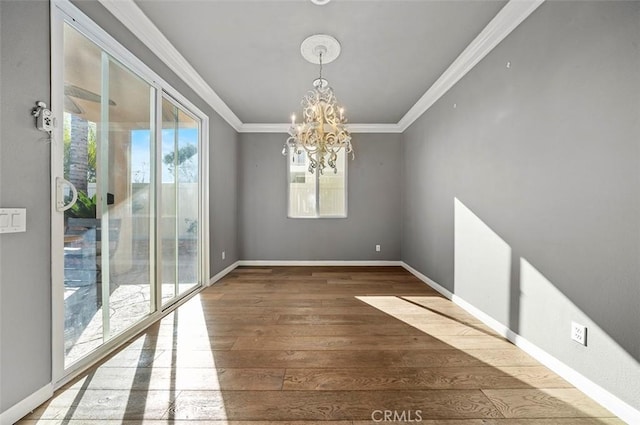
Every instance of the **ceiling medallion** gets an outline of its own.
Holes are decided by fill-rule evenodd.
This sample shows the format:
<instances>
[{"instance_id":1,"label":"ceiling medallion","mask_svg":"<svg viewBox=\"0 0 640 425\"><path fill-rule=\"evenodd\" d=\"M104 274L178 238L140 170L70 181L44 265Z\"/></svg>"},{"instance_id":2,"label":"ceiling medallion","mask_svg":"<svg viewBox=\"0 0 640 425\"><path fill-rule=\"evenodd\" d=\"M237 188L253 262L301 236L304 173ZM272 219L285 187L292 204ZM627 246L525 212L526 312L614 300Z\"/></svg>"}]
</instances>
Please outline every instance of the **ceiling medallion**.
<instances>
[{"instance_id":1,"label":"ceiling medallion","mask_svg":"<svg viewBox=\"0 0 640 425\"><path fill-rule=\"evenodd\" d=\"M338 153L342 148L347 153L353 153L350 131L345 127L346 121L343 107L338 107L335 95L327 80L322 77L322 66L335 60L339 55L341 50L339 42L335 38L328 35L320 34L310 36L301 43L301 54L308 61L314 64L319 64L319 77L313 81L313 87L302 100L302 122L298 125L293 114L291 118L290 136L285 143L282 152L285 156L290 152L300 153L305 152L309 162L308 172L313 173L317 169L321 175L328 165L337 174L336 162Z\"/></svg>"},{"instance_id":2,"label":"ceiling medallion","mask_svg":"<svg viewBox=\"0 0 640 425\"><path fill-rule=\"evenodd\" d=\"M331 1L329 0L311 0L312 3L316 5L325 5Z\"/></svg>"}]
</instances>

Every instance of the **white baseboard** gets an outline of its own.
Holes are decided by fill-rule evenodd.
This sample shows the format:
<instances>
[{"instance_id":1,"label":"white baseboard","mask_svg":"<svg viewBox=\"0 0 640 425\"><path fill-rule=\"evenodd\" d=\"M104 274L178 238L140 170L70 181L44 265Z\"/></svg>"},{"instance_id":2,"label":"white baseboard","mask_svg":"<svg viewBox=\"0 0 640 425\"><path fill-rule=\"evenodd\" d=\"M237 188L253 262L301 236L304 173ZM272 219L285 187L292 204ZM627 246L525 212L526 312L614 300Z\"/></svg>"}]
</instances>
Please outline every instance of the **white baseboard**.
<instances>
[{"instance_id":1,"label":"white baseboard","mask_svg":"<svg viewBox=\"0 0 640 425\"><path fill-rule=\"evenodd\" d=\"M528 354L560 376L595 401L629 424L640 424L640 412L608 391L537 346L463 299L454 294L403 262L403 267L424 282L491 328L500 335L504 337Z\"/></svg>"},{"instance_id":2,"label":"white baseboard","mask_svg":"<svg viewBox=\"0 0 640 425\"><path fill-rule=\"evenodd\" d=\"M485 313L456 295L451 298L453 302L494 330L495 332L504 337L516 345L518 345L515 342L517 338L524 339L511 330L509 328Z\"/></svg>"},{"instance_id":3,"label":"white baseboard","mask_svg":"<svg viewBox=\"0 0 640 425\"><path fill-rule=\"evenodd\" d=\"M301 260L240 260L238 265L241 266L298 266L401 266L402 262L393 260L387 261L381 261L377 260L367 261L363 261L321 260L317 261Z\"/></svg>"},{"instance_id":4,"label":"white baseboard","mask_svg":"<svg viewBox=\"0 0 640 425\"><path fill-rule=\"evenodd\" d=\"M418 278L430 286L448 299L452 299L453 294L448 290L435 282L425 275L421 273L406 263L401 261L401 266Z\"/></svg>"},{"instance_id":5,"label":"white baseboard","mask_svg":"<svg viewBox=\"0 0 640 425\"><path fill-rule=\"evenodd\" d=\"M210 286L216 282L221 279L240 265L240 261L235 262L212 277L210 278L207 286Z\"/></svg>"},{"instance_id":6,"label":"white baseboard","mask_svg":"<svg viewBox=\"0 0 640 425\"><path fill-rule=\"evenodd\" d=\"M611 393L551 355L519 335L516 334L514 344L530 355L587 395L589 397L629 424L640 424L640 411L634 408Z\"/></svg>"},{"instance_id":7,"label":"white baseboard","mask_svg":"<svg viewBox=\"0 0 640 425\"><path fill-rule=\"evenodd\" d=\"M461 298L454 295L452 301L480 320L499 334L505 337L515 345L583 392L588 396L626 422L635 424L640 422L640 412L615 396L608 391L537 346L486 314Z\"/></svg>"},{"instance_id":8,"label":"white baseboard","mask_svg":"<svg viewBox=\"0 0 640 425\"><path fill-rule=\"evenodd\" d=\"M43 403L53 396L53 385L50 383L43 387L0 414L0 425L12 425L26 415L38 407Z\"/></svg>"}]
</instances>

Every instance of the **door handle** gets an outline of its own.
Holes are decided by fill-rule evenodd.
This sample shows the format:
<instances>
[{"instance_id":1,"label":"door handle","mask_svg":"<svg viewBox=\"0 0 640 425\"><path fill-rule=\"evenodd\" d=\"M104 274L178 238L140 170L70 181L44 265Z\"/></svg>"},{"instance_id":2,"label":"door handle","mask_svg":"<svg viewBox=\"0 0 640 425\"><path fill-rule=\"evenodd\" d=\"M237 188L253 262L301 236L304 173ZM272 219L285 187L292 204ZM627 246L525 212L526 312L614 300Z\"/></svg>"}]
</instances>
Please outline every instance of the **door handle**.
<instances>
[{"instance_id":1,"label":"door handle","mask_svg":"<svg viewBox=\"0 0 640 425\"><path fill-rule=\"evenodd\" d=\"M59 212L63 212L71 208L76 202L78 198L78 194L77 190L73 184L67 180L60 177L56 177L56 210ZM64 204L64 187L67 186L71 189L72 198L68 204Z\"/></svg>"}]
</instances>

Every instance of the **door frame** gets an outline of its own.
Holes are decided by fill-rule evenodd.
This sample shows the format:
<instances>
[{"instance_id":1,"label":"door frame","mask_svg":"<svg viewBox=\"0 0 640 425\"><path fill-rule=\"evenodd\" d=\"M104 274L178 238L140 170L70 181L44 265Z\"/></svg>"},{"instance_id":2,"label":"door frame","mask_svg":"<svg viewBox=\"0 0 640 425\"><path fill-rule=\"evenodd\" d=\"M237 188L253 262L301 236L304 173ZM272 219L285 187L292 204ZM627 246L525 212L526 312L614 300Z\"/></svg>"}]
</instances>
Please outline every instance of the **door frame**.
<instances>
[{"instance_id":1,"label":"door frame","mask_svg":"<svg viewBox=\"0 0 640 425\"><path fill-rule=\"evenodd\" d=\"M51 137L51 264L52 328L51 332L52 354L52 385L57 389L108 355L138 333L176 308L208 284L210 270L209 255L209 118L197 107L86 15L68 0L51 0L50 16L51 32L51 108L56 125ZM152 263L155 289L155 311L120 334L103 343L100 347L66 369L64 363L64 256L62 248L64 244L64 230L63 213L56 209L57 193L57 177L63 177L63 161L64 147L63 143L64 49L64 23L73 27L112 57L120 62L149 84L155 90L155 125L158 130L161 117L159 112L163 95L173 99L200 120L200 128L198 152L199 156L199 219L198 234L199 270L200 282L194 288L163 309L160 298L161 291L158 285L161 271L158 266L157 255ZM161 166L160 131L151 132L155 140L156 178ZM152 235L157 242L159 234L157 222L160 191L157 178L154 197L156 215Z\"/></svg>"}]
</instances>

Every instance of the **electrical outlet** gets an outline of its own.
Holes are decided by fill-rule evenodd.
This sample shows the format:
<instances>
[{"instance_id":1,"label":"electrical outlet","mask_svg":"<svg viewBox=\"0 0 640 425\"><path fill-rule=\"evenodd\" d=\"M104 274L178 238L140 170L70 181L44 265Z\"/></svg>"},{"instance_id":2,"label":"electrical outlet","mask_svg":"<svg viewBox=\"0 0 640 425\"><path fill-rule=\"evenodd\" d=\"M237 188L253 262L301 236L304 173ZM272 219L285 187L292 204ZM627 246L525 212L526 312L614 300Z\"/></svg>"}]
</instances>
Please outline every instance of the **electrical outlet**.
<instances>
[{"instance_id":1,"label":"electrical outlet","mask_svg":"<svg viewBox=\"0 0 640 425\"><path fill-rule=\"evenodd\" d=\"M223 250L221 256L223 261L224 259L225 261L226 256L226 252L224 251Z\"/></svg>"},{"instance_id":2,"label":"electrical outlet","mask_svg":"<svg viewBox=\"0 0 640 425\"><path fill-rule=\"evenodd\" d=\"M587 330L586 326L579 324L575 322L571 322L571 339L577 342L582 345L587 346Z\"/></svg>"},{"instance_id":3,"label":"electrical outlet","mask_svg":"<svg viewBox=\"0 0 640 425\"><path fill-rule=\"evenodd\" d=\"M376 252L380 252L381 250L381 245L377 244L375 248L376 250Z\"/></svg>"}]
</instances>

